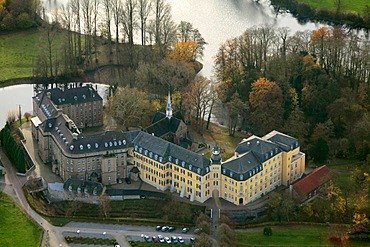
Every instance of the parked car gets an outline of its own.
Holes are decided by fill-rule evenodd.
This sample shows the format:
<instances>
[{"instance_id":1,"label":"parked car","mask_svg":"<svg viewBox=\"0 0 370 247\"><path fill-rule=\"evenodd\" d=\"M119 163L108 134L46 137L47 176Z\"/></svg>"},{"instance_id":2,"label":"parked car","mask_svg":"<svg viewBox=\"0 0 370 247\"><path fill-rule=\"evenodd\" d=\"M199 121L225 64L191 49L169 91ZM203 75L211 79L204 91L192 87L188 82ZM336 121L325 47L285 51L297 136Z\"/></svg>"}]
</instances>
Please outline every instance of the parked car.
<instances>
[{"instance_id":1,"label":"parked car","mask_svg":"<svg viewBox=\"0 0 370 247\"><path fill-rule=\"evenodd\" d=\"M158 235L158 239L160 243L164 243L165 241L164 237L162 235Z\"/></svg>"},{"instance_id":2,"label":"parked car","mask_svg":"<svg viewBox=\"0 0 370 247\"><path fill-rule=\"evenodd\" d=\"M190 241L193 245L195 243L195 239L196 238L192 237L191 236Z\"/></svg>"},{"instance_id":3,"label":"parked car","mask_svg":"<svg viewBox=\"0 0 370 247\"><path fill-rule=\"evenodd\" d=\"M159 225L157 226L156 227L156 231L160 231L162 228L163 227Z\"/></svg>"},{"instance_id":4,"label":"parked car","mask_svg":"<svg viewBox=\"0 0 370 247\"><path fill-rule=\"evenodd\" d=\"M160 241L159 240L158 237L154 236L153 235L152 240L155 244L156 243Z\"/></svg>"},{"instance_id":5,"label":"parked car","mask_svg":"<svg viewBox=\"0 0 370 247\"><path fill-rule=\"evenodd\" d=\"M145 199L147 197L144 195L140 195L140 199Z\"/></svg>"},{"instance_id":6,"label":"parked car","mask_svg":"<svg viewBox=\"0 0 370 247\"><path fill-rule=\"evenodd\" d=\"M194 231L195 234L200 234L201 233L203 229L201 228L196 228Z\"/></svg>"},{"instance_id":7,"label":"parked car","mask_svg":"<svg viewBox=\"0 0 370 247\"><path fill-rule=\"evenodd\" d=\"M170 229L169 228L168 226L163 226L161 230L163 231L161 232L166 232Z\"/></svg>"},{"instance_id":8,"label":"parked car","mask_svg":"<svg viewBox=\"0 0 370 247\"><path fill-rule=\"evenodd\" d=\"M187 233L189 230L189 228L183 228L182 231L182 233Z\"/></svg>"},{"instance_id":9,"label":"parked car","mask_svg":"<svg viewBox=\"0 0 370 247\"><path fill-rule=\"evenodd\" d=\"M178 236L178 241L181 245L182 244L185 242L183 238L180 236Z\"/></svg>"},{"instance_id":10,"label":"parked car","mask_svg":"<svg viewBox=\"0 0 370 247\"><path fill-rule=\"evenodd\" d=\"M171 243L171 239L168 237L166 237L164 238L166 243L170 244Z\"/></svg>"},{"instance_id":11,"label":"parked car","mask_svg":"<svg viewBox=\"0 0 370 247\"><path fill-rule=\"evenodd\" d=\"M145 235L144 238L146 242L150 242L153 240L147 235Z\"/></svg>"},{"instance_id":12,"label":"parked car","mask_svg":"<svg viewBox=\"0 0 370 247\"><path fill-rule=\"evenodd\" d=\"M169 227L168 231L171 232L173 232L176 228L172 226L170 227Z\"/></svg>"},{"instance_id":13,"label":"parked car","mask_svg":"<svg viewBox=\"0 0 370 247\"><path fill-rule=\"evenodd\" d=\"M125 178L125 180L127 184L131 184L131 179L129 178Z\"/></svg>"},{"instance_id":14,"label":"parked car","mask_svg":"<svg viewBox=\"0 0 370 247\"><path fill-rule=\"evenodd\" d=\"M178 242L178 238L175 236L171 236L171 241L172 243L177 244Z\"/></svg>"}]
</instances>

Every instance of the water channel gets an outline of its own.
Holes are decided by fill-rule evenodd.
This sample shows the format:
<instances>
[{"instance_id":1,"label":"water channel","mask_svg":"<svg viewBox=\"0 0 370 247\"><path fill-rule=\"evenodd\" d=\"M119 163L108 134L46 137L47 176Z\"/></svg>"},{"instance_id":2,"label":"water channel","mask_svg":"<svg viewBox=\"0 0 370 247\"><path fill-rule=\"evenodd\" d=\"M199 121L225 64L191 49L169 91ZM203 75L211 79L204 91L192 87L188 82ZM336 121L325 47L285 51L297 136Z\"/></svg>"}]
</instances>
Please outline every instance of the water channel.
<instances>
[{"instance_id":1,"label":"water channel","mask_svg":"<svg viewBox=\"0 0 370 247\"><path fill-rule=\"evenodd\" d=\"M173 0L167 0L172 6L172 13L173 19L177 24L182 20L190 22L197 28L208 43L205 48L204 57L202 62L204 67L200 74L211 78L212 74L213 60L220 44L231 38L241 35L243 31L252 26L267 25L271 26L275 28L282 27L288 27L292 33L297 31L312 30L318 28L321 24L310 22L303 24L299 23L291 14L287 13L277 15L274 11L268 0L260 0L258 4L252 0ZM17 110L20 104L23 112L27 111L32 112L32 102L31 97L34 96L33 85L19 85L0 88L0 127L4 126L8 110ZM68 2L68 0L43 0L43 3L49 13L54 9Z\"/></svg>"}]
</instances>

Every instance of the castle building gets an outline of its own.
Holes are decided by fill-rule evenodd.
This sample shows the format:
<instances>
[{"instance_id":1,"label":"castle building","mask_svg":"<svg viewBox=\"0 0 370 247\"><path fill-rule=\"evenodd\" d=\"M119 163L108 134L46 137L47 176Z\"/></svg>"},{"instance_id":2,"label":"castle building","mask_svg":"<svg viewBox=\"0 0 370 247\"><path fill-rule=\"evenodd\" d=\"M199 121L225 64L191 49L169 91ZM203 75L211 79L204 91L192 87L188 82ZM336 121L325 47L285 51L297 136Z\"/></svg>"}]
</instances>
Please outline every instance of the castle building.
<instances>
[{"instance_id":1,"label":"castle building","mask_svg":"<svg viewBox=\"0 0 370 247\"><path fill-rule=\"evenodd\" d=\"M80 87L72 87L63 90L59 88L53 88L42 91L33 97L33 115L38 117L41 122L49 118L57 116L59 111L68 115L69 118L74 122L76 126L80 128L96 126L101 126L103 123L103 100L97 92L91 85Z\"/></svg>"},{"instance_id":2,"label":"castle building","mask_svg":"<svg viewBox=\"0 0 370 247\"><path fill-rule=\"evenodd\" d=\"M49 95L45 91L38 96L34 97L34 111L37 116L32 119L33 127L33 135L38 143L40 156L43 162L51 164L53 172L61 176L64 181L71 179L77 179L84 181L100 182L104 185L112 185L118 183L123 179L132 175L132 171L144 181L161 191L169 190L193 201L204 202L212 197L219 197L236 205L244 205L256 200L281 185L288 186L299 179L305 171L305 154L301 152L298 140L280 132L273 131L262 137L252 136L241 141L235 149L235 155L226 161L222 161L218 145L214 146L211 158L207 159L202 155L189 150L149 132L141 131L111 131L86 137L67 114L63 113L62 107L51 110L50 105L53 92ZM173 119L169 96L165 120ZM86 107L79 103L74 110L80 111L78 107ZM44 100L49 97L50 101Z\"/></svg>"}]
</instances>

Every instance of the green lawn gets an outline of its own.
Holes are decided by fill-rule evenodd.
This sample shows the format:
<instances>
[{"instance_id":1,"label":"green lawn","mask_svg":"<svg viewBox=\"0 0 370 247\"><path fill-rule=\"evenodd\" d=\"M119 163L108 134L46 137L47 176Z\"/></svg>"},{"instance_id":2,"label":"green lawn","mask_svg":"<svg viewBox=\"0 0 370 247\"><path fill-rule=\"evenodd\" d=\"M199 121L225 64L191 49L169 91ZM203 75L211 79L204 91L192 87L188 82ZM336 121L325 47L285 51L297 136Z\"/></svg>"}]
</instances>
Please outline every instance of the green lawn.
<instances>
[{"instance_id":1,"label":"green lawn","mask_svg":"<svg viewBox=\"0 0 370 247\"><path fill-rule=\"evenodd\" d=\"M9 79L14 78L19 78L32 76L33 60L36 58L38 50L37 48L37 44L39 40L41 32L37 29L32 29L27 31L13 32L9 33L0 35L0 81Z\"/></svg>"},{"instance_id":2,"label":"green lawn","mask_svg":"<svg viewBox=\"0 0 370 247\"><path fill-rule=\"evenodd\" d=\"M351 12L358 13L363 16L364 10L366 5L370 5L370 4L369 0L342 0L342 11L347 12ZM336 9L335 2L334 0L298 0L298 2L306 3L307 4L313 7L321 9L334 10Z\"/></svg>"},{"instance_id":3,"label":"green lawn","mask_svg":"<svg viewBox=\"0 0 370 247\"><path fill-rule=\"evenodd\" d=\"M263 235L263 228L255 228L246 230L246 232L240 233L237 234L237 246L241 247L246 246L329 246L329 243L327 241L327 227L298 226L272 226L273 235L268 237Z\"/></svg>"},{"instance_id":4,"label":"green lawn","mask_svg":"<svg viewBox=\"0 0 370 247\"><path fill-rule=\"evenodd\" d=\"M21 246L28 247L36 247L40 246L41 239L42 235L42 229L25 215L21 208L17 205L14 202L10 197L2 192L0 192L0 246L5 247Z\"/></svg>"}]
</instances>

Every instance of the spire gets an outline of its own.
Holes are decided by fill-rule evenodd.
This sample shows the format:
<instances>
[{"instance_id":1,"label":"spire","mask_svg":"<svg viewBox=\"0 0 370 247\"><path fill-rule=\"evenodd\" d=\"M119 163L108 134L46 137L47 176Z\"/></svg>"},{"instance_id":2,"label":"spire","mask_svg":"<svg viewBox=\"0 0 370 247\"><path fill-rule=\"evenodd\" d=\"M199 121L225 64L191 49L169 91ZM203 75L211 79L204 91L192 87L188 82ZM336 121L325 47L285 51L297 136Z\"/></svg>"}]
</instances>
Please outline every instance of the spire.
<instances>
[{"instance_id":1,"label":"spire","mask_svg":"<svg viewBox=\"0 0 370 247\"><path fill-rule=\"evenodd\" d=\"M213 149L213 153L211 157L211 163L214 164L221 164L221 158L218 145L216 144Z\"/></svg>"},{"instance_id":2,"label":"spire","mask_svg":"<svg viewBox=\"0 0 370 247\"><path fill-rule=\"evenodd\" d=\"M172 110L171 99L170 90L168 93L168 100L166 110L166 117L170 119L172 116Z\"/></svg>"}]
</instances>

